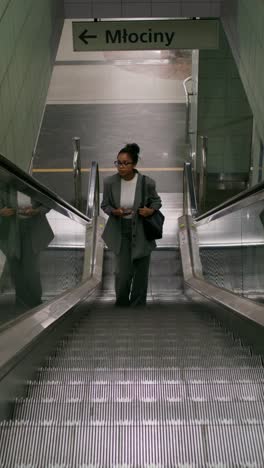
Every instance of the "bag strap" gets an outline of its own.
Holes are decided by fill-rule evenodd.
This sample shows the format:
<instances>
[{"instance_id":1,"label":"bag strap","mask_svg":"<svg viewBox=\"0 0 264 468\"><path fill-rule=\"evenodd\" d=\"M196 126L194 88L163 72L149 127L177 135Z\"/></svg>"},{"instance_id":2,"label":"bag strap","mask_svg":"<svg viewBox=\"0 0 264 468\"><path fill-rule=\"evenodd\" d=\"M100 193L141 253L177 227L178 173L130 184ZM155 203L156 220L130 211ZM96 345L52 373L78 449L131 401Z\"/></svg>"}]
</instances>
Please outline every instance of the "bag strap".
<instances>
[{"instance_id":1,"label":"bag strap","mask_svg":"<svg viewBox=\"0 0 264 468\"><path fill-rule=\"evenodd\" d=\"M144 207L145 195L146 188L144 187L146 186L145 181L145 177L143 174L142 179L141 195L141 207Z\"/></svg>"}]
</instances>

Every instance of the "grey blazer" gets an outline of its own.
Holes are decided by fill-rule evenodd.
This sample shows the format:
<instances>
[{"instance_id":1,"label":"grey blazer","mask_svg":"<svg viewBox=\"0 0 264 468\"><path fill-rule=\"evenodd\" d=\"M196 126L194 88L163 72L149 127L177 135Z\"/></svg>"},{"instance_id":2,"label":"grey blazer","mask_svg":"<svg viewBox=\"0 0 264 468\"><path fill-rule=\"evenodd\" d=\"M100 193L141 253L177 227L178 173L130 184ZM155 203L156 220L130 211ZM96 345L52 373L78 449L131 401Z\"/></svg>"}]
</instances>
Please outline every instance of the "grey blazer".
<instances>
[{"instance_id":1,"label":"grey blazer","mask_svg":"<svg viewBox=\"0 0 264 468\"><path fill-rule=\"evenodd\" d=\"M42 250L46 248L54 237L54 234L50 226L46 217L46 213L50 210L42 205L32 200L32 208L39 208L39 214L33 216L27 220L28 230L31 242L33 254L37 254ZM20 228L19 217L15 215L10 217L6 217L0 216L0 248L6 256L21 258ZM16 191L4 184L0 184L0 208L7 207L17 209L17 195Z\"/></svg>"},{"instance_id":2,"label":"grey blazer","mask_svg":"<svg viewBox=\"0 0 264 468\"><path fill-rule=\"evenodd\" d=\"M104 184L103 200L101 206L102 209L109 217L103 233L102 237L109 249L118 255L121 247L121 218L112 215L112 210L120 207L121 185L121 178L119 174L116 174L105 179ZM137 170L138 174L138 178L136 187L134 204L133 208L134 214L132 218L132 259L140 258L149 255L152 250L156 247L155 241L148 241L145 236L143 226L142 217L138 214L138 210L142 203L142 196L141 192L142 186L142 176ZM156 185L154 180L147 176L146 178L145 190L146 194L144 202L144 206L148 206L157 210L162 206L161 200L156 191Z\"/></svg>"}]
</instances>

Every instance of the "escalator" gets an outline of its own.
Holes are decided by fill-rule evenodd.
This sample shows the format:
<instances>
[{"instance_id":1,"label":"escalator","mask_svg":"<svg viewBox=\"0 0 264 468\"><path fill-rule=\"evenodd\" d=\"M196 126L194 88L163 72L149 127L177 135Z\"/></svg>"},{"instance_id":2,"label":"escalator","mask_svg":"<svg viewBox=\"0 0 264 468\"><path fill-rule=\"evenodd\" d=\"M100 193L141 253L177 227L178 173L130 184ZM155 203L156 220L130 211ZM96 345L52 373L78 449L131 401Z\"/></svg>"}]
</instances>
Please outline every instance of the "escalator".
<instances>
[{"instance_id":1,"label":"escalator","mask_svg":"<svg viewBox=\"0 0 264 468\"><path fill-rule=\"evenodd\" d=\"M20 466L44 467L57 466L77 467L84 466L103 467L124 466L135 467L158 466L166 467L185 466L243 466L260 466L263 459L263 418L264 414L263 395L264 370L260 356L253 356L249 347L245 347L211 318L206 306L183 302L170 305L154 305L144 311L118 310L103 306L98 300L92 308L84 303L82 317L54 346L37 372L34 380L27 383L27 396L16 401L11 421L1 422L1 462L3 467Z\"/></svg>"},{"instance_id":2,"label":"escalator","mask_svg":"<svg viewBox=\"0 0 264 468\"><path fill-rule=\"evenodd\" d=\"M195 234L189 230L187 211L186 218L180 220L180 248L161 249L153 252L150 273L148 305L145 309L118 309L114 307L113 270L113 259L110 252L105 251L101 279L89 293L83 291L75 305L62 317L52 323L52 329L29 346L6 371L1 373L2 388L0 413L5 415L0 423L0 467L69 468L91 467L168 468L264 467L264 372L262 354L246 336L248 317L237 323L233 305L228 329L225 323L228 313L223 299L217 301L216 286L211 284L206 293L205 284L195 264ZM262 325L255 320L252 312L253 328L262 339ZM240 298L258 311L261 306L245 298ZM18 381L21 388L14 399L7 395L16 394L14 387ZM191 269L187 264L189 255L192 261ZM215 298L210 297L209 291L215 291ZM227 296L234 293L225 291Z\"/></svg>"}]
</instances>

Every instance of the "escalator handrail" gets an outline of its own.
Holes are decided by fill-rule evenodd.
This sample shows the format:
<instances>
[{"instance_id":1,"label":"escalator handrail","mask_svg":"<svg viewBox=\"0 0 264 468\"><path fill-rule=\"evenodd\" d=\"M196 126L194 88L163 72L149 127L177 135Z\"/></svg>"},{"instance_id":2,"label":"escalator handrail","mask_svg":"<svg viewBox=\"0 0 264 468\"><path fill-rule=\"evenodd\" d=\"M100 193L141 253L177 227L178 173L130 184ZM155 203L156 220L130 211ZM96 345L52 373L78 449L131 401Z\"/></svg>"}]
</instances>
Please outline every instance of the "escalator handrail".
<instances>
[{"instance_id":1,"label":"escalator handrail","mask_svg":"<svg viewBox=\"0 0 264 468\"><path fill-rule=\"evenodd\" d=\"M98 216L99 212L99 191L100 193L99 186L99 167L97 162L92 160L90 172L90 177L88 187L87 205L86 210L86 216L91 220L94 216Z\"/></svg>"},{"instance_id":2,"label":"escalator handrail","mask_svg":"<svg viewBox=\"0 0 264 468\"><path fill-rule=\"evenodd\" d=\"M190 116L190 96L193 94L189 92L187 88L187 84L188 82L192 82L192 76L188 76L183 82L183 85L185 93L186 105L186 113L185 132L185 140L188 144L190 135L189 134Z\"/></svg>"},{"instance_id":3,"label":"escalator handrail","mask_svg":"<svg viewBox=\"0 0 264 468\"><path fill-rule=\"evenodd\" d=\"M194 216L198 213L197 202L196 194L194 186L193 174L192 169L192 164L189 162L185 162L184 165L183 178L184 176L184 182L183 205L183 211L185 215L192 214L190 215Z\"/></svg>"},{"instance_id":4,"label":"escalator handrail","mask_svg":"<svg viewBox=\"0 0 264 468\"><path fill-rule=\"evenodd\" d=\"M70 218L76 221L81 220L87 223L91 223L91 219L86 215L82 213L54 192L21 169L12 162L0 154L0 169L3 169L20 180L35 191L37 191L49 199L54 203L64 209L64 214Z\"/></svg>"},{"instance_id":5,"label":"escalator handrail","mask_svg":"<svg viewBox=\"0 0 264 468\"><path fill-rule=\"evenodd\" d=\"M196 217L194 221L195 221L197 225L202 224L227 215L228 214L237 211L242 208L251 204L250 200L254 195L254 199L252 199L252 204L259 200L264 200L264 180L252 187L241 192L233 197L218 205L214 208ZM188 184L183 186L186 188L189 193L191 198L193 198L193 191L195 194L194 186L191 182L190 174L188 176ZM193 171L190 166L183 178L186 178L188 173ZM191 166L191 163L184 163L184 168L186 164L187 165ZM188 194L183 194L185 198Z\"/></svg>"},{"instance_id":6,"label":"escalator handrail","mask_svg":"<svg viewBox=\"0 0 264 468\"><path fill-rule=\"evenodd\" d=\"M240 319L246 320L255 326L259 327L264 330L264 324L263 305L250 300L233 292L210 283L204 278L202 264L200 256L199 239L197 233L197 223L194 222L192 215L189 189L191 185L187 179L187 171L185 168L184 173L184 198L187 202L187 206L184 207L184 214L178 219L179 227L179 236L183 275L185 285L188 290L193 291L215 303L223 307L227 310L232 312L231 319L233 321L233 313ZM251 189L243 193L242 201L237 202L241 203L249 198L254 198L259 195L262 189L262 199L264 199L264 183L261 183ZM188 171L191 171L191 164L187 163ZM232 203L231 207L235 206Z\"/></svg>"},{"instance_id":7,"label":"escalator handrail","mask_svg":"<svg viewBox=\"0 0 264 468\"><path fill-rule=\"evenodd\" d=\"M82 181L81 164L80 143L80 138L78 137L74 137L73 140L74 155L73 156L73 174L74 182L75 202L75 206L78 210L82 211Z\"/></svg>"}]
</instances>

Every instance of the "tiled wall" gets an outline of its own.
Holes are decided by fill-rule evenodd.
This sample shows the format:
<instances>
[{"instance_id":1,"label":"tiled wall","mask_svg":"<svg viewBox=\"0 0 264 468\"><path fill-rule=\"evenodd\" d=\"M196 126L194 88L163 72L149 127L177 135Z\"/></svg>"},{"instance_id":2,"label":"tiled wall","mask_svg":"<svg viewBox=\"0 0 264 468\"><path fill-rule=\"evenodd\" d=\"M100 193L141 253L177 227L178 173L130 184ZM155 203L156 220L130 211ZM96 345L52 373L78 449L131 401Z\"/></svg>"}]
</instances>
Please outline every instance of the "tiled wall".
<instances>
[{"instance_id":1,"label":"tiled wall","mask_svg":"<svg viewBox=\"0 0 264 468\"><path fill-rule=\"evenodd\" d=\"M252 130L252 114L236 65L223 29L221 27L220 32L220 46L219 50L212 51L200 50L199 75L198 106L198 142L201 135L208 136L208 171L212 173L248 173L250 163Z\"/></svg>"},{"instance_id":2,"label":"tiled wall","mask_svg":"<svg viewBox=\"0 0 264 468\"><path fill-rule=\"evenodd\" d=\"M220 16L220 8L221 0L64 0L65 4L65 18L128 18L151 17L192 17L196 16L205 17L216 17Z\"/></svg>"},{"instance_id":3,"label":"tiled wall","mask_svg":"<svg viewBox=\"0 0 264 468\"><path fill-rule=\"evenodd\" d=\"M263 0L223 0L222 14L224 27L231 45L239 71L242 80L253 112L258 134L260 138L264 141L264 43L264 4ZM256 160L254 165L259 164ZM257 146L253 143L253 147ZM258 159L258 151L256 153Z\"/></svg>"},{"instance_id":4,"label":"tiled wall","mask_svg":"<svg viewBox=\"0 0 264 468\"><path fill-rule=\"evenodd\" d=\"M63 0L0 0L0 152L21 167L27 170L35 144L45 102L53 64L54 55L63 22Z\"/></svg>"}]
</instances>

